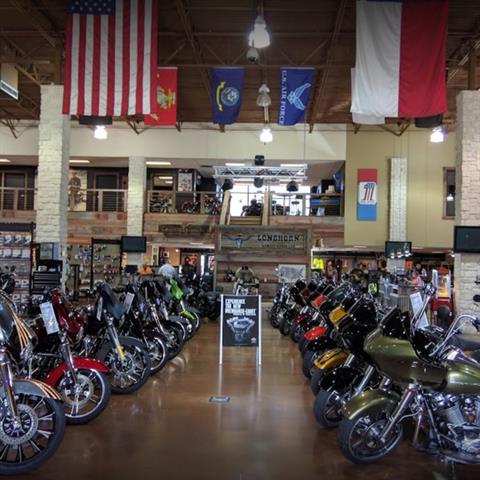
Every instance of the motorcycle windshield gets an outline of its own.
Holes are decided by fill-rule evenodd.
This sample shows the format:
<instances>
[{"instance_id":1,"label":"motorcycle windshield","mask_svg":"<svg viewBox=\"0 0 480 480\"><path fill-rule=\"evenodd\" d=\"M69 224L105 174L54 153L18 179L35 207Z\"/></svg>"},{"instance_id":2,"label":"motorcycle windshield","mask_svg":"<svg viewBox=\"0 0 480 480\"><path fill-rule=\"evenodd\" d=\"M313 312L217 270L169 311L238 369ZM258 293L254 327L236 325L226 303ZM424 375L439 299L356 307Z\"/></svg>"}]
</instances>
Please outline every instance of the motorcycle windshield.
<instances>
[{"instance_id":1,"label":"motorcycle windshield","mask_svg":"<svg viewBox=\"0 0 480 480\"><path fill-rule=\"evenodd\" d=\"M0 344L4 345L8 343L15 329L15 314L12 309L12 308L7 301L2 299L0 302Z\"/></svg>"},{"instance_id":2,"label":"motorcycle windshield","mask_svg":"<svg viewBox=\"0 0 480 480\"><path fill-rule=\"evenodd\" d=\"M121 318L124 312L124 308L121 302L117 298L113 291L109 285L104 283L99 286L100 294L103 300L103 306L107 311L111 315L117 320Z\"/></svg>"}]
</instances>

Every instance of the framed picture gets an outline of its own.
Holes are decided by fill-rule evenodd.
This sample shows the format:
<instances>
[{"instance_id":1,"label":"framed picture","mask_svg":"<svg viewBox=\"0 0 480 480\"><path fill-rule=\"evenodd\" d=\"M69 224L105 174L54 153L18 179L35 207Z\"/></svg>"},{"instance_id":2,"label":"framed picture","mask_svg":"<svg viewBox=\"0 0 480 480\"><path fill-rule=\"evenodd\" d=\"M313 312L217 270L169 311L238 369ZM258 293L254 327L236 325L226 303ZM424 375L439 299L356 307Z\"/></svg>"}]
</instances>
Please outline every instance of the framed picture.
<instances>
[{"instance_id":1,"label":"framed picture","mask_svg":"<svg viewBox=\"0 0 480 480\"><path fill-rule=\"evenodd\" d=\"M193 174L190 172L179 172L178 175L178 191L181 192L192 192L193 190Z\"/></svg>"},{"instance_id":2,"label":"framed picture","mask_svg":"<svg viewBox=\"0 0 480 480\"><path fill-rule=\"evenodd\" d=\"M68 195L68 204L70 211L86 211L87 201L87 194L86 190L87 186L87 170L69 170Z\"/></svg>"}]
</instances>

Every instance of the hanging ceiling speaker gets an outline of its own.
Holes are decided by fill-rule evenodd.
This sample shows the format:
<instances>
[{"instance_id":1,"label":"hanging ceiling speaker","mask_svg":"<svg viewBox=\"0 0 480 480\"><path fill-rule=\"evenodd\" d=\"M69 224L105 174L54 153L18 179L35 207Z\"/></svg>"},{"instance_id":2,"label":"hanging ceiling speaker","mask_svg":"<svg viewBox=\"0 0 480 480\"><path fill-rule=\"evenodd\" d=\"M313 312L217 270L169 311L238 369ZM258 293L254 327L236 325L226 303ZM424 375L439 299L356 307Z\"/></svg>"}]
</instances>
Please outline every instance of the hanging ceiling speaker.
<instances>
[{"instance_id":1,"label":"hanging ceiling speaker","mask_svg":"<svg viewBox=\"0 0 480 480\"><path fill-rule=\"evenodd\" d=\"M225 179L221 187L222 191L224 191L231 190L233 187L233 181L230 179Z\"/></svg>"},{"instance_id":2,"label":"hanging ceiling speaker","mask_svg":"<svg viewBox=\"0 0 480 480\"><path fill-rule=\"evenodd\" d=\"M256 188L260 188L262 187L264 182L263 183L263 178L257 177L256 177L254 179L254 185Z\"/></svg>"},{"instance_id":3,"label":"hanging ceiling speaker","mask_svg":"<svg viewBox=\"0 0 480 480\"><path fill-rule=\"evenodd\" d=\"M264 166L265 162L265 158L264 155L255 155L254 161L254 165L257 166Z\"/></svg>"},{"instance_id":4,"label":"hanging ceiling speaker","mask_svg":"<svg viewBox=\"0 0 480 480\"><path fill-rule=\"evenodd\" d=\"M286 189L289 192L298 192L299 188L298 184L296 181L292 180L287 184Z\"/></svg>"}]
</instances>

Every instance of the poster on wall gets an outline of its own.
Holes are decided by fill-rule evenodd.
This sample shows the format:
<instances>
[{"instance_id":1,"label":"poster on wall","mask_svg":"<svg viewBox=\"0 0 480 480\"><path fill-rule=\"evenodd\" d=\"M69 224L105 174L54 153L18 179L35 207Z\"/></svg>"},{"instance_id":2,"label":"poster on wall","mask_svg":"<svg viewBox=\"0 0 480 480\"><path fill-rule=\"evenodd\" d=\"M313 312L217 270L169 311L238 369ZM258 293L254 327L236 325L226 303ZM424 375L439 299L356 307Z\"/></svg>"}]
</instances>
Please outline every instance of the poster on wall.
<instances>
[{"instance_id":1,"label":"poster on wall","mask_svg":"<svg viewBox=\"0 0 480 480\"><path fill-rule=\"evenodd\" d=\"M69 170L68 195L68 206L70 211L86 211L87 201L86 195L87 183L87 170Z\"/></svg>"},{"instance_id":2,"label":"poster on wall","mask_svg":"<svg viewBox=\"0 0 480 480\"><path fill-rule=\"evenodd\" d=\"M178 175L178 191L181 192L192 192L193 190L193 177L192 173L186 172L179 172Z\"/></svg>"},{"instance_id":3,"label":"poster on wall","mask_svg":"<svg viewBox=\"0 0 480 480\"><path fill-rule=\"evenodd\" d=\"M357 220L362 221L375 221L377 216L377 169L358 169L357 174L358 189L357 204Z\"/></svg>"},{"instance_id":4,"label":"poster on wall","mask_svg":"<svg viewBox=\"0 0 480 480\"><path fill-rule=\"evenodd\" d=\"M299 279L306 279L306 274L307 272L306 265L302 264L278 264L278 275L279 281L287 283L292 283Z\"/></svg>"}]
</instances>

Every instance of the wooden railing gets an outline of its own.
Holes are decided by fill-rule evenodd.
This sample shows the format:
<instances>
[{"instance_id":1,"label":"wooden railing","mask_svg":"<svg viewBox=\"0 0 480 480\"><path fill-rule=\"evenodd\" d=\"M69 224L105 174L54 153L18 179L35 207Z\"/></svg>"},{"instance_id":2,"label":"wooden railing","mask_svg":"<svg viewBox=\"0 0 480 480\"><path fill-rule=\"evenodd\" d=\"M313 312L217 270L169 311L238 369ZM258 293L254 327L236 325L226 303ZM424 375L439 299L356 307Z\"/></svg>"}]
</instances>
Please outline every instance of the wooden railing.
<instances>
[{"instance_id":1,"label":"wooden railing","mask_svg":"<svg viewBox=\"0 0 480 480\"><path fill-rule=\"evenodd\" d=\"M279 194L270 192L270 215L295 216L343 216L343 194L339 193L312 194L308 193L286 193Z\"/></svg>"},{"instance_id":2,"label":"wooden railing","mask_svg":"<svg viewBox=\"0 0 480 480\"><path fill-rule=\"evenodd\" d=\"M222 201L220 197L213 192L193 192L161 191L149 190L147 193L147 213L154 213L172 214L176 213L212 215L220 215L222 208Z\"/></svg>"},{"instance_id":3,"label":"wooden railing","mask_svg":"<svg viewBox=\"0 0 480 480\"><path fill-rule=\"evenodd\" d=\"M35 195L35 189L13 188L3 187L5 188L0 188L0 211L34 211Z\"/></svg>"},{"instance_id":4,"label":"wooden railing","mask_svg":"<svg viewBox=\"0 0 480 480\"><path fill-rule=\"evenodd\" d=\"M69 211L82 212L127 212L127 190L113 189L78 189L70 187L68 194L68 207Z\"/></svg>"}]
</instances>

